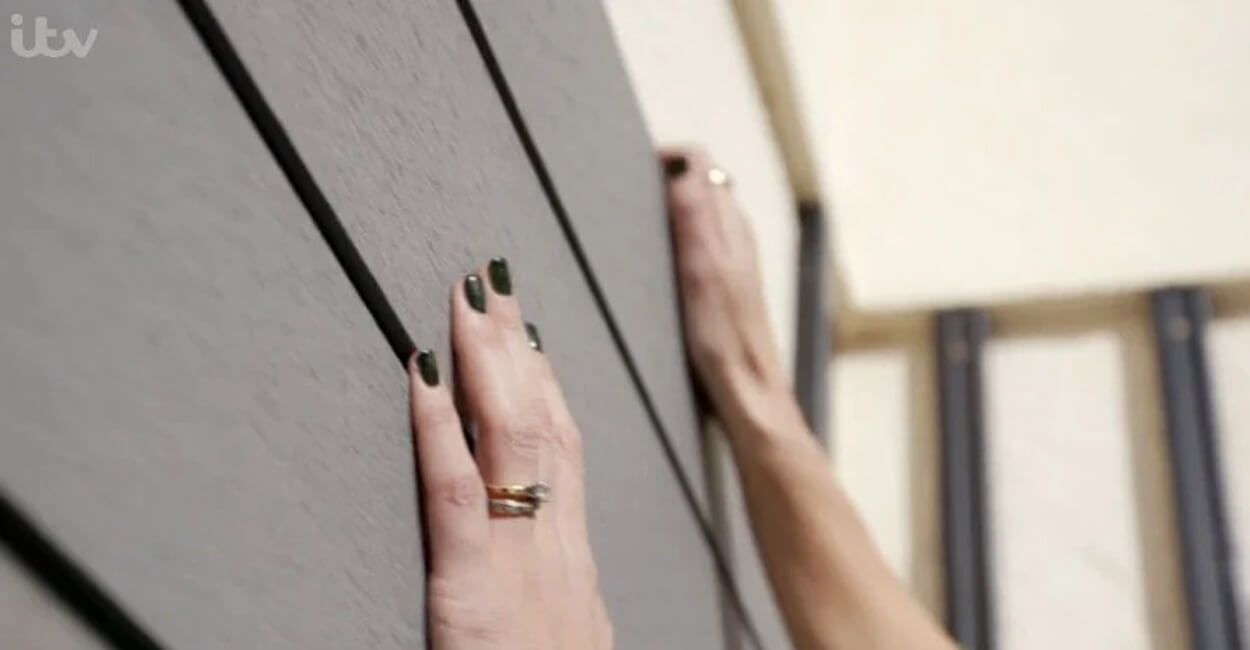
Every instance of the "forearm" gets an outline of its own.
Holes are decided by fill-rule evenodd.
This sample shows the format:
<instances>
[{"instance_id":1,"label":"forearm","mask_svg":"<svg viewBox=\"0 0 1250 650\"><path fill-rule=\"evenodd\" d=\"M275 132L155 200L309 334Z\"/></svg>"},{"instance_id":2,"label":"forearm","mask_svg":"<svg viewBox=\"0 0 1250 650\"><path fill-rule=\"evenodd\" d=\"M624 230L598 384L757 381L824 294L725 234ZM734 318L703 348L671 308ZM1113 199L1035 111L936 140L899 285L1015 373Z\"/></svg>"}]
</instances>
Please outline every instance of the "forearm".
<instances>
[{"instance_id":1,"label":"forearm","mask_svg":"<svg viewBox=\"0 0 1250 650\"><path fill-rule=\"evenodd\" d=\"M835 482L825 455L810 435L783 377L762 291L755 243L749 225L732 201L726 175L700 152L673 150L664 155L678 277L680 283L688 354L731 442L758 546L795 644L804 649L921 648L953 648L937 626L886 567L846 497Z\"/></svg>"},{"instance_id":2,"label":"forearm","mask_svg":"<svg viewBox=\"0 0 1250 650\"><path fill-rule=\"evenodd\" d=\"M947 648L954 647L928 614L918 605L886 565L843 490L837 484L824 453L805 425L796 404L785 390L772 391L756 387L752 395L736 398L733 421L725 423L742 483L754 533L765 567L797 648Z\"/></svg>"}]
</instances>

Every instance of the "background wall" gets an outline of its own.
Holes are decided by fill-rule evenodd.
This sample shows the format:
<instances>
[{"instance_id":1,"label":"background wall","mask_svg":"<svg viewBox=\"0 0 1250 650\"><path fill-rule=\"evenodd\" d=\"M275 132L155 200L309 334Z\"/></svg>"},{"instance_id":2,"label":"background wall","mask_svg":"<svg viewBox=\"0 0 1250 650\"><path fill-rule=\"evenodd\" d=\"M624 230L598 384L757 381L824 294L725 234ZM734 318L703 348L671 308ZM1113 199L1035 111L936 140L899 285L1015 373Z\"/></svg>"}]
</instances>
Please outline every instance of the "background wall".
<instances>
[{"instance_id":1,"label":"background wall","mask_svg":"<svg viewBox=\"0 0 1250 650\"><path fill-rule=\"evenodd\" d=\"M991 551L1000 646L1007 648L1190 648L1164 403L1147 292L1173 284L1198 283L1216 298L1208 350L1235 549L1244 558L1248 550L1244 395L1250 359L1244 327L1250 252L1242 243L1246 198L1248 17L1228 3L957 2L935 6L843 0L727 2L607 3L646 116L657 141L703 140L740 183L739 198L765 242L791 236L795 206L757 201L743 178L783 179L793 198L820 200L831 220L834 356L828 363L832 468L859 506L887 558L931 610L945 612L935 313L968 305L986 309L993 325L983 364ZM761 245L768 273L794 272L793 258ZM762 137L781 154L744 159L733 152L758 147ZM1250 588L1242 560L1237 578L1243 594Z\"/></svg>"}]
</instances>

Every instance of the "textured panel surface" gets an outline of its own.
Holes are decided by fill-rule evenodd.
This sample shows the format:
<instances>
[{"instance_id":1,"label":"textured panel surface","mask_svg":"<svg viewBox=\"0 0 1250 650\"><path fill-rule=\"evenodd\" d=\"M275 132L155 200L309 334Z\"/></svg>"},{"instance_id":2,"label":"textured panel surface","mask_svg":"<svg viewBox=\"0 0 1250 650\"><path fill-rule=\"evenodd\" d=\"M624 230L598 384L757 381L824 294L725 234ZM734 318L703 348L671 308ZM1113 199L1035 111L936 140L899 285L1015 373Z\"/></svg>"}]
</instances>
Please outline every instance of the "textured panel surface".
<instances>
[{"instance_id":1,"label":"textured panel surface","mask_svg":"<svg viewBox=\"0 0 1250 650\"><path fill-rule=\"evenodd\" d=\"M681 325L664 197L656 155L601 4L579 0L549 0L519 3L509 0L474 0L483 25L588 259L684 468L706 509L706 493L692 390L680 336Z\"/></svg>"},{"instance_id":2,"label":"textured panel surface","mask_svg":"<svg viewBox=\"0 0 1250 650\"><path fill-rule=\"evenodd\" d=\"M0 646L6 650L101 650L105 647L38 584L5 552L0 551Z\"/></svg>"},{"instance_id":3,"label":"textured panel surface","mask_svg":"<svg viewBox=\"0 0 1250 650\"><path fill-rule=\"evenodd\" d=\"M348 5L334 0L277 0L259 3L236 0L213 0L212 4L251 70L416 341L447 354L448 299L453 281L494 254L508 256L526 316L536 322L585 435L592 538L621 647L708 647L721 628L714 568L690 507L648 421L556 219L547 206L455 3L442 1L376 0Z\"/></svg>"},{"instance_id":4,"label":"textured panel surface","mask_svg":"<svg viewBox=\"0 0 1250 650\"><path fill-rule=\"evenodd\" d=\"M411 648L421 645L423 576L404 374L175 4L166 0L50 2L4 2L3 10L48 16L50 25L100 31L88 58L28 59L0 55L6 91L0 106L0 182L6 205L0 224L0 406L6 433L0 437L0 483L53 539L91 571L156 637L175 648Z\"/></svg>"},{"instance_id":5,"label":"textured panel surface","mask_svg":"<svg viewBox=\"0 0 1250 650\"><path fill-rule=\"evenodd\" d=\"M992 340L986 351L987 420L990 478L1000 637L1005 648L1185 648L1174 519L1149 334L1143 319L1077 332L1050 332Z\"/></svg>"},{"instance_id":6,"label":"textured panel surface","mask_svg":"<svg viewBox=\"0 0 1250 650\"><path fill-rule=\"evenodd\" d=\"M808 119L837 226L837 256L854 305L866 309L898 309L1110 290L1250 273L1245 206L1250 199L1250 121L1250 5L1230 2L1114 1L961 0L933 5L855 0L804 2L773 0L782 21Z\"/></svg>"}]
</instances>

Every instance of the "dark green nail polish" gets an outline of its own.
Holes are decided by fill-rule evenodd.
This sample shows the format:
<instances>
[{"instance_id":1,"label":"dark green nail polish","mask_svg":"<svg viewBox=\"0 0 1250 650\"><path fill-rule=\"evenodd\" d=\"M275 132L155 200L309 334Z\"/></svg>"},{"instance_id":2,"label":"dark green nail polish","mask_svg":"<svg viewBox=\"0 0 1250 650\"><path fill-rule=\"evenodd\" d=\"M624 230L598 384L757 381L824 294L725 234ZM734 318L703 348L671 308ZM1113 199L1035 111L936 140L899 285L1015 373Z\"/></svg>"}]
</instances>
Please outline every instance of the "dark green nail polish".
<instances>
[{"instance_id":1,"label":"dark green nail polish","mask_svg":"<svg viewBox=\"0 0 1250 650\"><path fill-rule=\"evenodd\" d=\"M488 267L488 274L492 288L498 293L505 296L512 294L512 286L509 268L506 259L501 257L496 257L491 260Z\"/></svg>"},{"instance_id":2,"label":"dark green nail polish","mask_svg":"<svg viewBox=\"0 0 1250 650\"><path fill-rule=\"evenodd\" d=\"M670 158L664 161L664 172L666 177L670 179L676 178L685 174L690 167L686 158L680 156L678 157Z\"/></svg>"},{"instance_id":3,"label":"dark green nail polish","mask_svg":"<svg viewBox=\"0 0 1250 650\"><path fill-rule=\"evenodd\" d=\"M469 274L464 281L464 289L466 298L471 307L475 310L481 313L485 313L486 309L486 294L482 280L477 274Z\"/></svg>"},{"instance_id":4,"label":"dark green nail polish","mask_svg":"<svg viewBox=\"0 0 1250 650\"><path fill-rule=\"evenodd\" d=\"M533 323L525 322L525 328L529 345L533 349L542 352L542 344L538 329Z\"/></svg>"},{"instance_id":5,"label":"dark green nail polish","mask_svg":"<svg viewBox=\"0 0 1250 650\"><path fill-rule=\"evenodd\" d=\"M425 384L430 387L437 386L439 382L439 372L434 351L427 349L421 349L417 355L416 362L418 370Z\"/></svg>"}]
</instances>

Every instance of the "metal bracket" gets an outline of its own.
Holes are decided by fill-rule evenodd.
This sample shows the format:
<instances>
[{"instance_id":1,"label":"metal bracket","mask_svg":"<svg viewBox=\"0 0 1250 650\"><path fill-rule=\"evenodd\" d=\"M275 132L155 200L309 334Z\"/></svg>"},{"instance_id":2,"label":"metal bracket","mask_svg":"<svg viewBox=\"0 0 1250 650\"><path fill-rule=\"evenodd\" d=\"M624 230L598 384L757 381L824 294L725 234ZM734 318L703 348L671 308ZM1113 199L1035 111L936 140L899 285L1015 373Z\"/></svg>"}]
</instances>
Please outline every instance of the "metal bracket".
<instances>
[{"instance_id":1,"label":"metal bracket","mask_svg":"<svg viewBox=\"0 0 1250 650\"><path fill-rule=\"evenodd\" d=\"M1205 331L1211 308L1205 295L1196 289L1171 289L1156 291L1153 296L1153 311L1170 450L1192 644L1195 650L1236 650L1242 647L1236 594L1232 572L1233 564L1224 499L1209 374L1206 359Z\"/></svg>"},{"instance_id":2,"label":"metal bracket","mask_svg":"<svg viewBox=\"0 0 1250 650\"><path fill-rule=\"evenodd\" d=\"M943 549L946 572L946 600L948 629L962 647L968 650L990 650L995 647L992 569L989 541L984 417L982 391L982 347L989 334L989 318L983 311L957 310L939 313L937 330L942 460Z\"/></svg>"}]
</instances>

